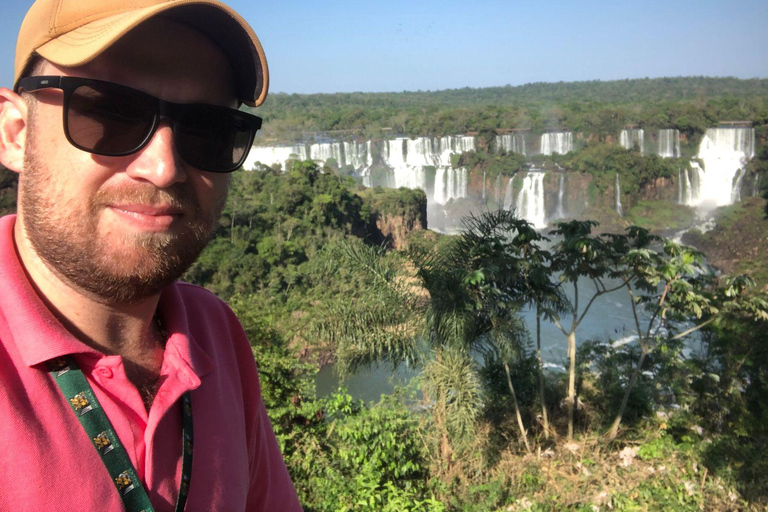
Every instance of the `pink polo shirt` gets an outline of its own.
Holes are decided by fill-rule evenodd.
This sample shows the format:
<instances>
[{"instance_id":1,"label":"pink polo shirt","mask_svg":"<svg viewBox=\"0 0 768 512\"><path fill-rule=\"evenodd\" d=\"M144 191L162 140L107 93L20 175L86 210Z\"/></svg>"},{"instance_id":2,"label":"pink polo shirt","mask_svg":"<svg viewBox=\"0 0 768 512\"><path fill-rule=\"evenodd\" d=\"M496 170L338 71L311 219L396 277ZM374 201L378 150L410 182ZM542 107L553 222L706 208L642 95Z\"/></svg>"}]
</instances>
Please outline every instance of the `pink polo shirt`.
<instances>
[{"instance_id":1,"label":"pink polo shirt","mask_svg":"<svg viewBox=\"0 0 768 512\"><path fill-rule=\"evenodd\" d=\"M120 356L105 356L77 340L55 319L33 290L19 261L13 240L14 215L0 218L0 511L118 511L123 509L120 497L93 445L49 374L45 361L71 354L83 371L133 463L157 512L174 511L181 471L181 394L191 390L194 425L194 457L187 511L241 511L288 512L301 510L262 401L254 358L244 332L231 310L207 290L179 282L163 291L159 305L169 334L156 397L148 414L137 389L127 380Z\"/></svg>"}]
</instances>

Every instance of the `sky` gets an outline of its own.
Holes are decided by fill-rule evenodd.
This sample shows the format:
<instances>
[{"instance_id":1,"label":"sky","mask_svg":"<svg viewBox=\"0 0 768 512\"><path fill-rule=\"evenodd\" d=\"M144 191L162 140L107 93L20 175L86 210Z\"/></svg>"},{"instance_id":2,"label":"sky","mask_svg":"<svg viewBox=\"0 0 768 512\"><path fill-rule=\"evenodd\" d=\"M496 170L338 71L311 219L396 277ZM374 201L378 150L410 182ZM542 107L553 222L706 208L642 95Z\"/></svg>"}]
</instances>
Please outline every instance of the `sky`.
<instances>
[{"instance_id":1,"label":"sky","mask_svg":"<svg viewBox=\"0 0 768 512\"><path fill-rule=\"evenodd\" d=\"M740 78L768 78L768 0L715 1L709 0L663 1L517 0L438 0L408 1L404 0L347 2L315 0L227 0L252 25L263 44L269 65L272 92L305 93L422 91L474 87L517 85L528 83L675 76L732 76ZM32 0L0 0L0 86L12 86L15 42L18 28Z\"/></svg>"}]
</instances>

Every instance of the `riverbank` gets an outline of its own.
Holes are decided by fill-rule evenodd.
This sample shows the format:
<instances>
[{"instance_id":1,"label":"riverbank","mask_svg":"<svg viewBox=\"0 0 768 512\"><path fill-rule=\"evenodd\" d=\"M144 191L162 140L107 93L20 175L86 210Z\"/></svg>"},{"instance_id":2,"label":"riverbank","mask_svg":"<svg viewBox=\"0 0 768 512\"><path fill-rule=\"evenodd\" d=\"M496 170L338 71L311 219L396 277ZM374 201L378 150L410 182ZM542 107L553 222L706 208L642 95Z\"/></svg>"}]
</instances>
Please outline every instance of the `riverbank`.
<instances>
[{"instance_id":1,"label":"riverbank","mask_svg":"<svg viewBox=\"0 0 768 512\"><path fill-rule=\"evenodd\" d=\"M719 208L715 213L716 226L712 230L702 233L695 229L683 235L682 241L706 253L710 265L727 274L749 274L761 289L768 289L768 217L766 211L768 205L766 199L759 197L751 197L730 206Z\"/></svg>"}]
</instances>

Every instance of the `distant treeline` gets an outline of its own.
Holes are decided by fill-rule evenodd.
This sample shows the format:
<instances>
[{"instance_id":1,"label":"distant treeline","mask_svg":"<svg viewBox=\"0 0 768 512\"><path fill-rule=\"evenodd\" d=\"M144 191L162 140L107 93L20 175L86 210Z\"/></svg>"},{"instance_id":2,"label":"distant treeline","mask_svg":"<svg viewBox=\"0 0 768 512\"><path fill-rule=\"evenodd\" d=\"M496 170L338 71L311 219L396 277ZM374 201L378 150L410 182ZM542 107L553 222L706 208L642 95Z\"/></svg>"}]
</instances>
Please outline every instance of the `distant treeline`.
<instances>
[{"instance_id":1,"label":"distant treeline","mask_svg":"<svg viewBox=\"0 0 768 512\"><path fill-rule=\"evenodd\" d=\"M471 132L489 135L496 130L523 129L539 132L556 129L565 129L595 136L602 140L616 136L626 125L636 125L641 128L676 128L690 138L723 121L744 120L760 126L768 123L768 80L696 77L669 78L578 82L538 83L516 86L391 93L271 94L266 104L257 111L265 120L262 136L257 144L333 136L338 139L360 137L374 138L394 134L439 136Z\"/></svg>"}]
</instances>

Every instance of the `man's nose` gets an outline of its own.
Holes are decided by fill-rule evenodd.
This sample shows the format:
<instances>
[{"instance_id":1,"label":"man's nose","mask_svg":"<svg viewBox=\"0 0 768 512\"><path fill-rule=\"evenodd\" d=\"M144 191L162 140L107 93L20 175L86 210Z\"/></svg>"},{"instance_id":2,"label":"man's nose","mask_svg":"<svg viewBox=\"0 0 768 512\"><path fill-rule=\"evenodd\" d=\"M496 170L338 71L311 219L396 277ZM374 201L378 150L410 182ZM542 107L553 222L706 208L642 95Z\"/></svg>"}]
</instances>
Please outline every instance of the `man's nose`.
<instances>
[{"instance_id":1,"label":"man's nose","mask_svg":"<svg viewBox=\"0 0 768 512\"><path fill-rule=\"evenodd\" d=\"M185 181L187 177L184 164L176 149L172 127L169 121L162 121L147 145L140 150L126 169L127 174L135 179L145 180L152 183L159 188L167 188L175 183Z\"/></svg>"}]
</instances>

